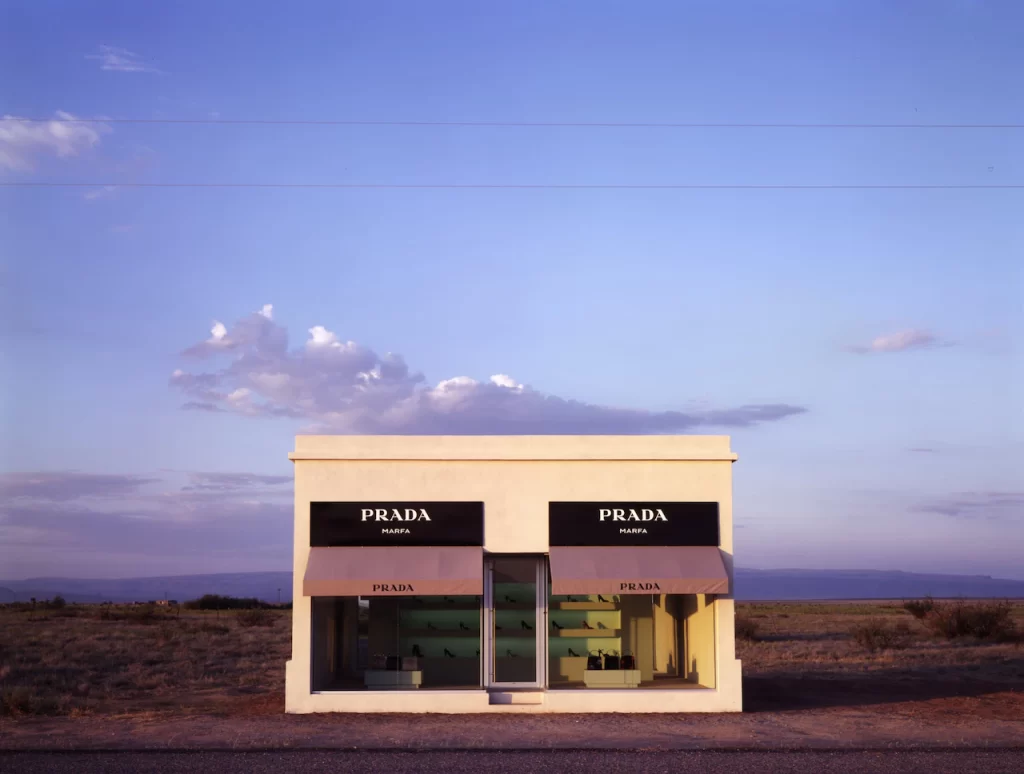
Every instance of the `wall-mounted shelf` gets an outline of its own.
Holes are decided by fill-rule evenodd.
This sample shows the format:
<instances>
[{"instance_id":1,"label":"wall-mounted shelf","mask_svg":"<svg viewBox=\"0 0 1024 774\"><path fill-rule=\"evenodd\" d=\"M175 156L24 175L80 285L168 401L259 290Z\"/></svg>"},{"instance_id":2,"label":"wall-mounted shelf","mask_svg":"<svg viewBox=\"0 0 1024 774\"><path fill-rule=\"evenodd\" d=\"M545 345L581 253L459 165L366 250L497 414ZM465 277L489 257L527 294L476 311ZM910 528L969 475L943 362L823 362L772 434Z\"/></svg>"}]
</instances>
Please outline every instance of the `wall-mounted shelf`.
<instances>
[{"instance_id":1,"label":"wall-mounted shelf","mask_svg":"<svg viewBox=\"0 0 1024 774\"><path fill-rule=\"evenodd\" d=\"M550 637L567 638L587 639L594 638L615 638L620 637L620 629L572 629L566 628L559 630L555 629L550 633Z\"/></svg>"},{"instance_id":2,"label":"wall-mounted shelf","mask_svg":"<svg viewBox=\"0 0 1024 774\"><path fill-rule=\"evenodd\" d=\"M439 629L405 629L400 632L400 636L404 638L419 637L466 637L479 638L480 634L479 630Z\"/></svg>"},{"instance_id":3,"label":"wall-mounted shelf","mask_svg":"<svg viewBox=\"0 0 1024 774\"><path fill-rule=\"evenodd\" d=\"M618 605L614 602L593 602L589 601L581 602L556 602L551 605L549 609L556 610L595 611L604 611L619 610Z\"/></svg>"}]
</instances>

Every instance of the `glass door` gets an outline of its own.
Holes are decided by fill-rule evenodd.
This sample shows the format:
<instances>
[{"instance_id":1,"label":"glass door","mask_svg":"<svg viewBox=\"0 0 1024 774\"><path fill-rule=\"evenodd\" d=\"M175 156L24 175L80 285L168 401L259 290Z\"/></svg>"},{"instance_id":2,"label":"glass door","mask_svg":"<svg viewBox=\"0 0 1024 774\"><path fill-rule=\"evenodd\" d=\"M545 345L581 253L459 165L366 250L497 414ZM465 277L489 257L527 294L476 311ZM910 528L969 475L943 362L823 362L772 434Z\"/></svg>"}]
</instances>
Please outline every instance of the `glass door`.
<instances>
[{"instance_id":1,"label":"glass door","mask_svg":"<svg viewBox=\"0 0 1024 774\"><path fill-rule=\"evenodd\" d=\"M485 577L485 651L488 655L485 670L486 684L495 688L530 687L544 687L546 680L547 573L545 557L493 556L488 559Z\"/></svg>"}]
</instances>

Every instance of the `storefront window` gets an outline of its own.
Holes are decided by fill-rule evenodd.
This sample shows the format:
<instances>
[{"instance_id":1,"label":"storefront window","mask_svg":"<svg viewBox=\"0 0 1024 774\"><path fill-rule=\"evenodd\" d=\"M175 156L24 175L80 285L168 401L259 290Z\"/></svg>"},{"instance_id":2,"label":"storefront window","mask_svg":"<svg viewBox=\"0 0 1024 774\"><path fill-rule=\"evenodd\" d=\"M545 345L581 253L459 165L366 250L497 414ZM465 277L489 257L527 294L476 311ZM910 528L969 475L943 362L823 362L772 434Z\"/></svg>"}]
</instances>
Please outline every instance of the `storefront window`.
<instances>
[{"instance_id":1,"label":"storefront window","mask_svg":"<svg viewBox=\"0 0 1024 774\"><path fill-rule=\"evenodd\" d=\"M312 598L312 687L313 691L453 689L480 687L480 598L476 596L424 596L324 597Z\"/></svg>"},{"instance_id":2,"label":"storefront window","mask_svg":"<svg viewBox=\"0 0 1024 774\"><path fill-rule=\"evenodd\" d=\"M552 688L593 688L632 687L655 688L715 687L715 638L712 596L696 594L591 594L587 595L550 595L549 600L549 683Z\"/></svg>"}]
</instances>

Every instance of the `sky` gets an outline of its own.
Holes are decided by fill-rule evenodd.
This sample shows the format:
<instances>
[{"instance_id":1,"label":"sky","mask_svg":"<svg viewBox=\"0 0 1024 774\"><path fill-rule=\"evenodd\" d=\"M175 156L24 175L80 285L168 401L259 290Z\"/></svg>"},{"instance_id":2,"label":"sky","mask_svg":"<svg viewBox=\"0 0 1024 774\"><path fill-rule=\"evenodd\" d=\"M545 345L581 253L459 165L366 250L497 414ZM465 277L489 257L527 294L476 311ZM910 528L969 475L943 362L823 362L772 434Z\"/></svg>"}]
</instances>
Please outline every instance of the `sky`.
<instances>
[{"instance_id":1,"label":"sky","mask_svg":"<svg viewBox=\"0 0 1024 774\"><path fill-rule=\"evenodd\" d=\"M1024 125L1023 5L1013 0L476 3L446 2L153 3L25 0L0 10L0 550L0 577L118 577L289 569L291 558L291 462L295 433L707 433L733 436L737 565L750 568L883 569L1024 578L1024 368L1024 188L358 188L198 187L194 184L884 186L1024 185L1024 128L864 128L864 124ZM856 124L860 127L768 127L763 124ZM607 126L698 123L745 127Z\"/></svg>"}]
</instances>

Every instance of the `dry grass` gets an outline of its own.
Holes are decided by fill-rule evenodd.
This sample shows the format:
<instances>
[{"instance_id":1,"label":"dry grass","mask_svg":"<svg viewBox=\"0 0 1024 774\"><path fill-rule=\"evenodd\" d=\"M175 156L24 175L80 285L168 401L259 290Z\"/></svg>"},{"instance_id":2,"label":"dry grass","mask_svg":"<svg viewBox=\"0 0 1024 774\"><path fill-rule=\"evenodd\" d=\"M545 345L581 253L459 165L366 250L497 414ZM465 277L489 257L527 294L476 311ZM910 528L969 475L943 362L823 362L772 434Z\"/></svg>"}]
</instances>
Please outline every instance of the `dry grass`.
<instances>
[{"instance_id":1,"label":"dry grass","mask_svg":"<svg viewBox=\"0 0 1024 774\"><path fill-rule=\"evenodd\" d=\"M1024 688L1024 652L1019 643L996 643L967 638L948 641L935 636L922 621L915 620L900 602L820 603L737 603L737 615L757 621L760 630L757 641L737 641L737 656L743 660L744 673L749 676L796 677L812 674L832 678L883 671L894 677L957 675L1004 682L1009 690ZM907 627L902 649L878 649L871 651L859 644L852 632L865 625L893 630L901 624ZM1024 602L1010 603L1012 617L1018 629L1024 629Z\"/></svg>"},{"instance_id":2,"label":"dry grass","mask_svg":"<svg viewBox=\"0 0 1024 774\"><path fill-rule=\"evenodd\" d=\"M141 711L217 705L230 698L256 694L283 694L284 664L290 652L290 614L286 611L264 611L259 625L238 621L241 612L182 612L180 616L146 607L103 607L82 605L56 610L15 611L0 608L0 715L50 714L64 715L137 713Z\"/></svg>"},{"instance_id":3,"label":"dry grass","mask_svg":"<svg viewBox=\"0 0 1024 774\"><path fill-rule=\"evenodd\" d=\"M284 664L290 654L290 611L181 611L179 615L158 608L69 605L61 609L21 610L0 606L0 715L92 715L136 718L150 715L279 713L283 710ZM1019 642L988 642L969 637L947 640L936 636L897 601L854 603L737 603L740 627L754 639L737 639L737 656L743 660L749 708L795 708L816 704L886 703L897 697L935 699L951 696L1012 693L1019 698L1024 688L1024 649ZM866 626L894 632L900 623L907 627L902 650L883 646L872 651L857 643L853 631ZM1019 631L1024 629L1024 603L1012 603L1009 613Z\"/></svg>"}]
</instances>

